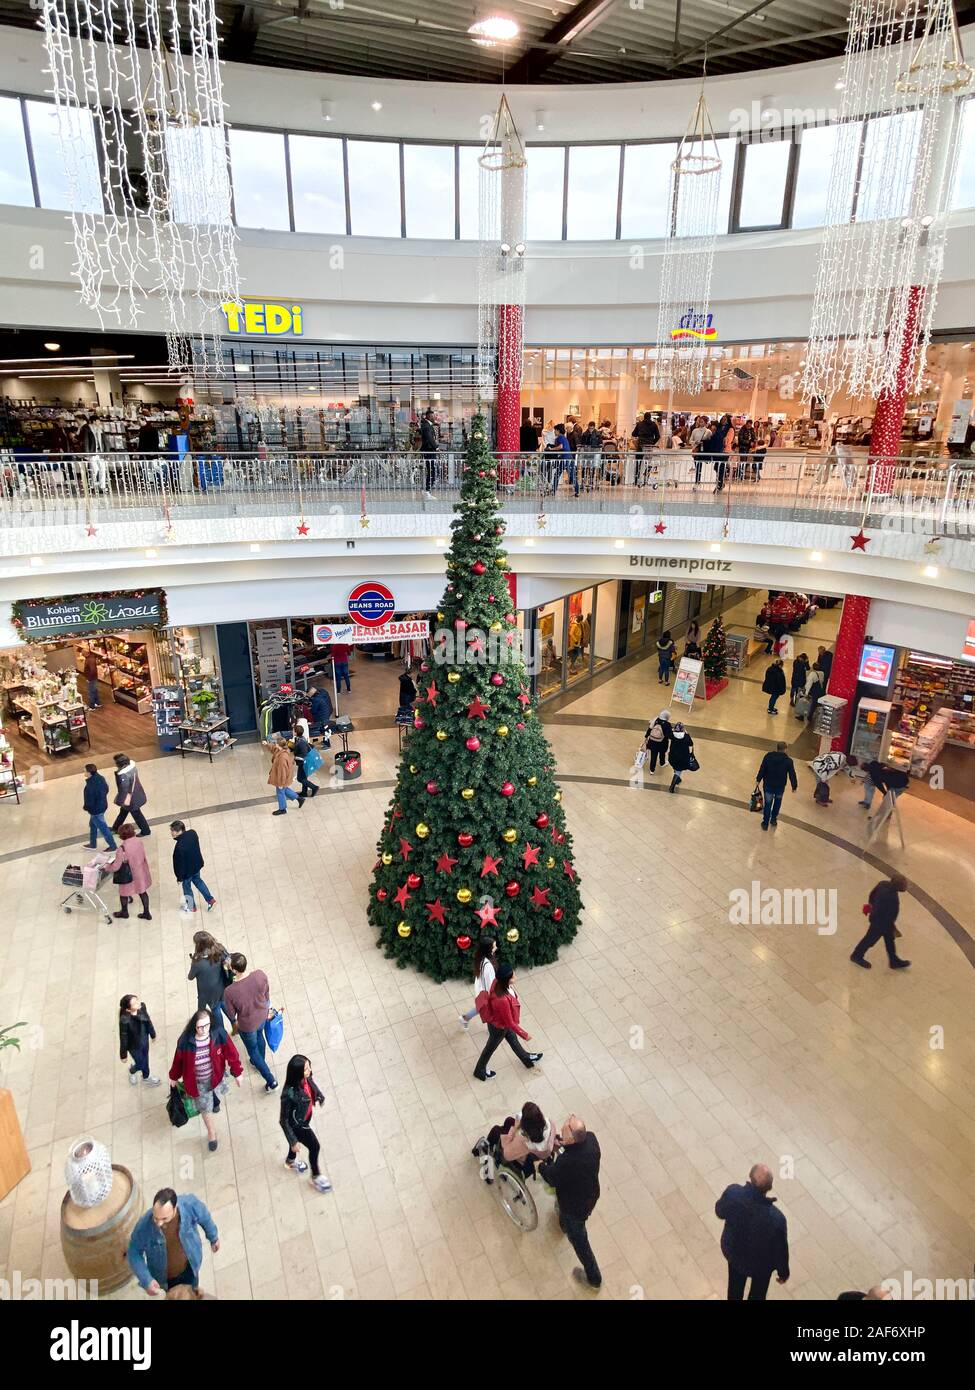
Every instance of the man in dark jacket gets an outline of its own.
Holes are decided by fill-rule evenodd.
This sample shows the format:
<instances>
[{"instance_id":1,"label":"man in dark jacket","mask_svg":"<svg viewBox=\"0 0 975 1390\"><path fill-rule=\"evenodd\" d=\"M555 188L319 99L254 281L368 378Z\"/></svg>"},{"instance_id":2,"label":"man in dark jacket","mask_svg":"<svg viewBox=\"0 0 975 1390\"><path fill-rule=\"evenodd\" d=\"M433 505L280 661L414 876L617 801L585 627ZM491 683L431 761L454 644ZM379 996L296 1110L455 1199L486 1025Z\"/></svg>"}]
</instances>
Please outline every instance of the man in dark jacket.
<instances>
[{"instance_id":1,"label":"man in dark jacket","mask_svg":"<svg viewBox=\"0 0 975 1390\"><path fill-rule=\"evenodd\" d=\"M660 438L659 428L649 412L646 412L639 422L635 426L631 436L636 442L636 447L642 457L637 462L636 486L642 486L646 480L646 473L649 467L649 460L648 456L658 443Z\"/></svg>"},{"instance_id":2,"label":"man in dark jacket","mask_svg":"<svg viewBox=\"0 0 975 1390\"><path fill-rule=\"evenodd\" d=\"M769 694L768 713L772 715L777 714L776 705L777 700L786 693L787 683L782 659L776 659L769 666L766 671L762 687L763 693Z\"/></svg>"},{"instance_id":3,"label":"man in dark jacket","mask_svg":"<svg viewBox=\"0 0 975 1390\"><path fill-rule=\"evenodd\" d=\"M823 673L823 683L824 691L828 689L828 685L833 661L833 653L825 647L819 646L816 664L818 665Z\"/></svg>"},{"instance_id":4,"label":"man in dark jacket","mask_svg":"<svg viewBox=\"0 0 975 1390\"><path fill-rule=\"evenodd\" d=\"M899 895L908 890L908 882L902 874L895 874L888 880L881 880L873 889L868 897L869 915L869 928L850 955L851 962L867 969L872 967L864 958L865 952L883 937L891 969L907 968L911 962L897 956L896 945L896 923L899 912Z\"/></svg>"},{"instance_id":5,"label":"man in dark jacket","mask_svg":"<svg viewBox=\"0 0 975 1390\"><path fill-rule=\"evenodd\" d=\"M759 768L756 778L757 784L761 785L764 793L764 806L762 829L767 830L770 823L775 828L787 781L791 784L793 794L797 789L797 778L794 763L786 750L787 746L785 742L779 740L774 751L766 753Z\"/></svg>"},{"instance_id":6,"label":"man in dark jacket","mask_svg":"<svg viewBox=\"0 0 975 1390\"><path fill-rule=\"evenodd\" d=\"M897 800L907 789L909 784L909 774L875 760L865 764L864 771L866 775L863 798L858 804L866 809L870 809L875 791L879 789L883 797L890 791Z\"/></svg>"},{"instance_id":7,"label":"man in dark jacket","mask_svg":"<svg viewBox=\"0 0 975 1390\"><path fill-rule=\"evenodd\" d=\"M432 408L428 408L421 418L420 425L421 450L425 463L425 487L427 498L432 497L432 489L435 478L436 458L438 443L437 431Z\"/></svg>"},{"instance_id":8,"label":"man in dark jacket","mask_svg":"<svg viewBox=\"0 0 975 1390\"><path fill-rule=\"evenodd\" d=\"M715 1215L726 1223L721 1240L721 1249L728 1263L728 1301L743 1301L746 1282L751 1279L748 1301L765 1301L772 1273L776 1272L778 1284L785 1284L789 1277L789 1257L786 1219L774 1204L776 1200L768 1196L773 1182L771 1170L765 1165L756 1163L750 1171L747 1184L730 1184L715 1204Z\"/></svg>"},{"instance_id":9,"label":"man in dark jacket","mask_svg":"<svg viewBox=\"0 0 975 1390\"><path fill-rule=\"evenodd\" d=\"M331 698L326 690L316 687L311 687L308 692L311 697L310 704L311 717L310 731L313 736L319 735L326 731L327 726L332 716L333 710Z\"/></svg>"},{"instance_id":10,"label":"man in dark jacket","mask_svg":"<svg viewBox=\"0 0 975 1390\"><path fill-rule=\"evenodd\" d=\"M212 895L201 877L204 861L196 831L187 829L182 821L176 820L170 826L174 841L173 866L175 877L180 882L184 897L184 905L181 911L188 913L196 913L197 909L192 889L196 887L206 901L209 912L216 904L216 900Z\"/></svg>"},{"instance_id":11,"label":"man in dark jacket","mask_svg":"<svg viewBox=\"0 0 975 1390\"><path fill-rule=\"evenodd\" d=\"M595 1289L601 1288L602 1276L588 1240L586 1223L600 1196L598 1176L601 1156L598 1141L580 1118L573 1114L568 1117L561 1131L562 1153L539 1166L544 1181L555 1188L560 1225L583 1266L572 1269L573 1278Z\"/></svg>"},{"instance_id":12,"label":"man in dark jacket","mask_svg":"<svg viewBox=\"0 0 975 1390\"><path fill-rule=\"evenodd\" d=\"M539 447L539 436L537 428L532 420L528 419L520 425L519 438L519 450L523 453L536 453Z\"/></svg>"},{"instance_id":13,"label":"man in dark jacket","mask_svg":"<svg viewBox=\"0 0 975 1390\"><path fill-rule=\"evenodd\" d=\"M83 791L83 807L89 818L89 838L84 847L93 851L97 849L97 836L100 832L105 838L108 850L114 850L118 847L105 818L108 805L108 785L106 779L99 774L95 764L86 764L85 769L86 780Z\"/></svg>"}]
</instances>

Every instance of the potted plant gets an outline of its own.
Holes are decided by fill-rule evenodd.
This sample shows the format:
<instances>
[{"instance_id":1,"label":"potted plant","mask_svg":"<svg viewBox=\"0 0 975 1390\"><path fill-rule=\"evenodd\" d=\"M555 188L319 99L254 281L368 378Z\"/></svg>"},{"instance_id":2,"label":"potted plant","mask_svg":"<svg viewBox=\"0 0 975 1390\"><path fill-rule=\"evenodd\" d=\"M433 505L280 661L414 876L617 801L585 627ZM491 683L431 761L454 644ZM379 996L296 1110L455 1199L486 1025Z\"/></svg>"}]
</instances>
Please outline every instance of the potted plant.
<instances>
[{"instance_id":1,"label":"potted plant","mask_svg":"<svg viewBox=\"0 0 975 1390\"><path fill-rule=\"evenodd\" d=\"M8 1090L0 1088L0 1201L30 1172L30 1162L14 1105L12 1093ZM9 1048L20 1049L20 1040L12 1032L27 1025L21 1022L0 1029L0 1053Z\"/></svg>"},{"instance_id":2,"label":"potted plant","mask_svg":"<svg viewBox=\"0 0 975 1390\"><path fill-rule=\"evenodd\" d=\"M190 697L195 710L197 719L201 722L205 722L210 717L213 707L216 703L217 697L213 691L208 689L203 689Z\"/></svg>"}]
</instances>

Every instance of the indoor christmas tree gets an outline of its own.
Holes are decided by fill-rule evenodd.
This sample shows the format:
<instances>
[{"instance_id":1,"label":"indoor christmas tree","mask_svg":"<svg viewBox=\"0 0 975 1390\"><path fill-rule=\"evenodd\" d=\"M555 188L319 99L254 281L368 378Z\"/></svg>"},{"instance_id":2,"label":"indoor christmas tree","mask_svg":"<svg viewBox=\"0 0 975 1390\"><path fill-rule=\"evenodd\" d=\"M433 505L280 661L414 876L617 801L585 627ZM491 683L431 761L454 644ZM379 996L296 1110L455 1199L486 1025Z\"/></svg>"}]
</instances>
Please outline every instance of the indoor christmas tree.
<instances>
[{"instance_id":1,"label":"indoor christmas tree","mask_svg":"<svg viewBox=\"0 0 975 1390\"><path fill-rule=\"evenodd\" d=\"M702 645L702 656L704 673L707 681L717 682L723 679L727 673L726 634L720 614L712 623Z\"/></svg>"},{"instance_id":2,"label":"indoor christmas tree","mask_svg":"<svg viewBox=\"0 0 975 1390\"><path fill-rule=\"evenodd\" d=\"M533 710L519 632L508 586L508 562L501 540L505 528L496 506L497 469L488 445L484 418L475 416L447 560L447 585L439 612L432 659L420 665L414 723L406 737L396 785L379 841L370 893L369 920L379 931L378 944L403 967L410 963L437 979L470 976L473 947L483 930L497 935L500 954L518 967L550 962L576 933L581 909L579 887L551 754Z\"/></svg>"}]
</instances>

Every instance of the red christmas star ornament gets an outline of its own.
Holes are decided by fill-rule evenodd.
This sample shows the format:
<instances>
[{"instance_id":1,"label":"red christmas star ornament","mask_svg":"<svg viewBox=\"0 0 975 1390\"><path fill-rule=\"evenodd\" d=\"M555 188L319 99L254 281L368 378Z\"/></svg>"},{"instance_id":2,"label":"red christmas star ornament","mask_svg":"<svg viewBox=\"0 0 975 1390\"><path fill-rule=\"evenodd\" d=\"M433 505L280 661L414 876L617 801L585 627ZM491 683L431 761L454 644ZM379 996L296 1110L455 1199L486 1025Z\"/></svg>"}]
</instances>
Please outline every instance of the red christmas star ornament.
<instances>
[{"instance_id":1,"label":"red christmas star ornament","mask_svg":"<svg viewBox=\"0 0 975 1390\"><path fill-rule=\"evenodd\" d=\"M866 536L861 526L859 532L855 535L851 535L852 544L851 549L856 550L865 551L870 538Z\"/></svg>"},{"instance_id":2,"label":"red christmas star ornament","mask_svg":"<svg viewBox=\"0 0 975 1390\"><path fill-rule=\"evenodd\" d=\"M498 909L493 903L489 903L476 910L476 914L479 919L480 926L482 930L489 925L497 925L497 917Z\"/></svg>"},{"instance_id":3,"label":"red christmas star ornament","mask_svg":"<svg viewBox=\"0 0 975 1390\"><path fill-rule=\"evenodd\" d=\"M435 921L441 925L445 925L445 909L439 897L433 902L425 904L429 916L428 921Z\"/></svg>"},{"instance_id":4,"label":"red christmas star ornament","mask_svg":"<svg viewBox=\"0 0 975 1390\"><path fill-rule=\"evenodd\" d=\"M478 653L484 650L484 641L479 637L475 637L469 640L469 649L471 652Z\"/></svg>"},{"instance_id":5,"label":"red christmas star ornament","mask_svg":"<svg viewBox=\"0 0 975 1390\"><path fill-rule=\"evenodd\" d=\"M533 891L530 901L532 906L536 908L549 907L548 901L549 889L541 889L536 886Z\"/></svg>"},{"instance_id":6,"label":"red christmas star ornament","mask_svg":"<svg viewBox=\"0 0 975 1390\"><path fill-rule=\"evenodd\" d=\"M574 870L572 864L568 861L563 861L563 869L570 881L574 882L575 880Z\"/></svg>"},{"instance_id":7,"label":"red christmas star ornament","mask_svg":"<svg viewBox=\"0 0 975 1390\"><path fill-rule=\"evenodd\" d=\"M657 534L663 534L667 528L661 520L660 522L656 523L654 529Z\"/></svg>"},{"instance_id":8,"label":"red christmas star ornament","mask_svg":"<svg viewBox=\"0 0 975 1390\"><path fill-rule=\"evenodd\" d=\"M436 863L436 871L449 875L452 873L452 869L458 860L449 856L446 852L441 854Z\"/></svg>"},{"instance_id":9,"label":"red christmas star ornament","mask_svg":"<svg viewBox=\"0 0 975 1390\"><path fill-rule=\"evenodd\" d=\"M524 705L530 704L530 697L526 690L522 687L521 691L517 697L518 702Z\"/></svg>"},{"instance_id":10,"label":"red christmas star ornament","mask_svg":"<svg viewBox=\"0 0 975 1390\"><path fill-rule=\"evenodd\" d=\"M400 838L400 852L404 862L408 861L409 856L412 851L412 847L408 841L404 838Z\"/></svg>"},{"instance_id":11,"label":"red christmas star ornament","mask_svg":"<svg viewBox=\"0 0 975 1390\"><path fill-rule=\"evenodd\" d=\"M86 534L89 538L97 534L97 527L89 524L86 528Z\"/></svg>"},{"instance_id":12,"label":"red christmas star ornament","mask_svg":"<svg viewBox=\"0 0 975 1390\"><path fill-rule=\"evenodd\" d=\"M400 908L405 908L407 901L411 899L411 895L408 890L406 883L404 883L399 888L394 896L394 901Z\"/></svg>"},{"instance_id":13,"label":"red christmas star ornament","mask_svg":"<svg viewBox=\"0 0 975 1390\"><path fill-rule=\"evenodd\" d=\"M558 830L557 826L552 826L552 839L554 843L559 844L564 843L564 835Z\"/></svg>"},{"instance_id":14,"label":"red christmas star ornament","mask_svg":"<svg viewBox=\"0 0 975 1390\"><path fill-rule=\"evenodd\" d=\"M309 528L303 519L297 527L297 534L304 536L309 534Z\"/></svg>"},{"instance_id":15,"label":"red christmas star ornament","mask_svg":"<svg viewBox=\"0 0 975 1390\"><path fill-rule=\"evenodd\" d=\"M491 873L498 877L498 867L500 860L488 854L484 856L480 877L483 878Z\"/></svg>"},{"instance_id":16,"label":"red christmas star ornament","mask_svg":"<svg viewBox=\"0 0 975 1390\"><path fill-rule=\"evenodd\" d=\"M438 696L438 692L435 682L432 682L426 692L426 699L435 709Z\"/></svg>"},{"instance_id":17,"label":"red christmas star ornament","mask_svg":"<svg viewBox=\"0 0 975 1390\"><path fill-rule=\"evenodd\" d=\"M479 718L483 719L489 711L489 707L483 704L477 695L468 707L467 714L467 718Z\"/></svg>"},{"instance_id":18,"label":"red christmas star ornament","mask_svg":"<svg viewBox=\"0 0 975 1390\"><path fill-rule=\"evenodd\" d=\"M523 867L526 869L533 865L538 865L539 861L540 847L535 847L530 844L527 844L522 856L523 860Z\"/></svg>"}]
</instances>

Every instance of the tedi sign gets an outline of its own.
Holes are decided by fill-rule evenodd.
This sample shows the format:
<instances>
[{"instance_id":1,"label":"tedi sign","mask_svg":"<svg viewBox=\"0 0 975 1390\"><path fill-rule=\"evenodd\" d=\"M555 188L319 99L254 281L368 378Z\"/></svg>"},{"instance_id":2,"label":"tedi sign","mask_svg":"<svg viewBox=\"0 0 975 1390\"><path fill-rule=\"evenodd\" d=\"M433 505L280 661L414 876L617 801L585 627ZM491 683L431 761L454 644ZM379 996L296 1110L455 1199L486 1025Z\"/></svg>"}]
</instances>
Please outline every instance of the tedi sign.
<instances>
[{"instance_id":1,"label":"tedi sign","mask_svg":"<svg viewBox=\"0 0 975 1390\"><path fill-rule=\"evenodd\" d=\"M262 336L280 336L284 335L303 336L303 311L301 305L266 302L237 303L232 301L221 305L227 324L227 332L237 335Z\"/></svg>"}]
</instances>

